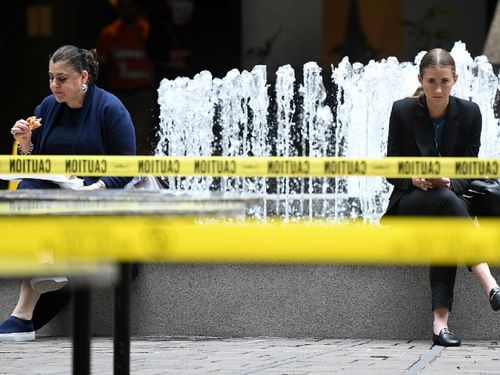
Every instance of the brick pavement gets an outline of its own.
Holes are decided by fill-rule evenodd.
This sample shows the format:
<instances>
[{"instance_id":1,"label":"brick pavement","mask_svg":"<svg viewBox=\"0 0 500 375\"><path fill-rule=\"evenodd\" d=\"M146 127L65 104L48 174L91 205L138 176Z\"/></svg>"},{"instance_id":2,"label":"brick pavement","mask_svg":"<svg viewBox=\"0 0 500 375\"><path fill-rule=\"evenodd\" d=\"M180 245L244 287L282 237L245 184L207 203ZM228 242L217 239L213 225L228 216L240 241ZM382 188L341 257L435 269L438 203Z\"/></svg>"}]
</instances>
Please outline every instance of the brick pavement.
<instances>
[{"instance_id":1,"label":"brick pavement","mask_svg":"<svg viewBox=\"0 0 500 375\"><path fill-rule=\"evenodd\" d=\"M464 342L460 348L431 347L430 342L418 341L310 339L269 338L263 337L222 339L214 338L134 337L131 346L131 373L143 375L158 374L252 374L271 375L282 374L295 375L340 373L345 374L448 374L452 373L481 374L500 374L500 343L496 341ZM15 343L0 343L0 374L45 375L70 374L71 370L72 345L70 338L42 337L33 342ZM92 342L92 374L113 374L113 341L109 338L94 338Z\"/></svg>"}]
</instances>

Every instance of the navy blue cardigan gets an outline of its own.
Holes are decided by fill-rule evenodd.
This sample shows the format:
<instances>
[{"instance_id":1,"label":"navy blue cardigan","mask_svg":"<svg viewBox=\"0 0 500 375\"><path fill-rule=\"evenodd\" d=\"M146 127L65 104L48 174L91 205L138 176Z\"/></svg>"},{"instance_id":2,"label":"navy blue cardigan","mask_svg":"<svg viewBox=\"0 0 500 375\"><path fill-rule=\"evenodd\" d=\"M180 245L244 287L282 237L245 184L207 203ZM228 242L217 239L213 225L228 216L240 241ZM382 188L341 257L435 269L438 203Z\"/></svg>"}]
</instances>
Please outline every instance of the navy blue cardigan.
<instances>
[{"instance_id":1,"label":"navy blue cardigan","mask_svg":"<svg viewBox=\"0 0 500 375\"><path fill-rule=\"evenodd\" d=\"M134 127L130 116L126 108L117 97L91 83L85 96L77 127L77 140L73 147L72 155L136 155ZM34 130L32 134L32 142L34 146L33 154L49 154L45 146L48 138L63 104L56 101L53 95L49 95L35 108L35 115L42 118L42 126ZM130 181L131 177L107 177L100 178L108 188L122 188ZM97 178L85 178L85 185L95 182Z\"/></svg>"}]
</instances>

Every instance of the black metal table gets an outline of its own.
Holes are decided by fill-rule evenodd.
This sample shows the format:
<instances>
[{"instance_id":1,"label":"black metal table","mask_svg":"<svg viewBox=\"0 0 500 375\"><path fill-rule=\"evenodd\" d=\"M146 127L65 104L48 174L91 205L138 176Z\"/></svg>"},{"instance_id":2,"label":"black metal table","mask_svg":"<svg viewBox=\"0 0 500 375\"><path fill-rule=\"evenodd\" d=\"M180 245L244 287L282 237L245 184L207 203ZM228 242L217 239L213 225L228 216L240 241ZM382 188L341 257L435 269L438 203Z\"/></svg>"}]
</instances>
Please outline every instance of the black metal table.
<instances>
[{"instance_id":1,"label":"black metal table","mask_svg":"<svg viewBox=\"0 0 500 375\"><path fill-rule=\"evenodd\" d=\"M25 216L59 216L150 215L199 217L204 216L221 216L225 217L244 216L249 206L261 202L257 197L206 193L193 195L185 194L178 195L162 191L124 190L83 191L59 190L20 190L18 191L0 191L0 216L16 217ZM78 283L72 288L73 306L73 374L91 374L91 329L90 312L92 273L78 274L79 269L76 265L73 271L65 271L77 273ZM129 262L118 262L118 282L115 288L114 299L114 374L130 374L130 303L131 269Z\"/></svg>"}]
</instances>

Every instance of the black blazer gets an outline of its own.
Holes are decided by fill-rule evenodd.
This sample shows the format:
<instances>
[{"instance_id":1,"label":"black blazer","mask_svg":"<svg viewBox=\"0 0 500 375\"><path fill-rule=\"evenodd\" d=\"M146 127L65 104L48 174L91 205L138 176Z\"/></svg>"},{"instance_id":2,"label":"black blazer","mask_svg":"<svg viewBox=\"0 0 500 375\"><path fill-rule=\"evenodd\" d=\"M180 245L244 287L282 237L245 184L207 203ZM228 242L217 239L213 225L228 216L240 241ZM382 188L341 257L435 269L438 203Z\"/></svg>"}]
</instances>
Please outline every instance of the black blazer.
<instances>
[{"instance_id":1,"label":"black blazer","mask_svg":"<svg viewBox=\"0 0 500 375\"><path fill-rule=\"evenodd\" d=\"M433 125L423 96L420 100L416 98L407 98L394 102L390 117L387 156L414 157L422 156L426 157L433 156L432 146L434 142L432 130ZM479 151L482 122L481 112L477 104L450 95L446 116L446 120L440 147L441 156L456 157L477 157ZM404 193L414 188L410 177L405 179L386 179L395 187L391 195L386 213L388 214ZM451 179L452 190L457 194L461 193L468 187L469 179Z\"/></svg>"}]
</instances>

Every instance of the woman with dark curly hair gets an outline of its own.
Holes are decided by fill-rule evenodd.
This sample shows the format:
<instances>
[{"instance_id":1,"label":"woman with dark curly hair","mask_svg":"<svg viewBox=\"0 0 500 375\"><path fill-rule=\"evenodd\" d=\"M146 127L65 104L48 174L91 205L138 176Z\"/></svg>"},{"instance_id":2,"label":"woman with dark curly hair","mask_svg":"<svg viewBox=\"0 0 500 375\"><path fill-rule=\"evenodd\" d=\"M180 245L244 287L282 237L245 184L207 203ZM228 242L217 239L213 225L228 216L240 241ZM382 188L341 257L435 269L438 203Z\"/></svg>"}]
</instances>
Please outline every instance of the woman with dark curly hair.
<instances>
[{"instance_id":1,"label":"woman with dark curly hair","mask_svg":"<svg viewBox=\"0 0 500 375\"><path fill-rule=\"evenodd\" d=\"M134 127L128 112L120 100L110 93L96 86L99 69L95 50L88 50L66 45L56 50L49 60L49 86L52 94L48 96L36 107L34 115L39 122L38 127L34 127L25 119L18 120L11 129L11 133L18 142L18 155L136 155ZM49 321L65 305L69 298L69 292L63 288L67 282L66 277L23 279L19 299L10 317L0 325L0 341L17 341L34 340L35 331ZM132 178L126 177L100 176L102 177L84 177L82 190L92 190L112 188L123 188ZM59 185L48 180L32 179L24 179L18 184L18 189L59 189Z\"/></svg>"}]
</instances>

